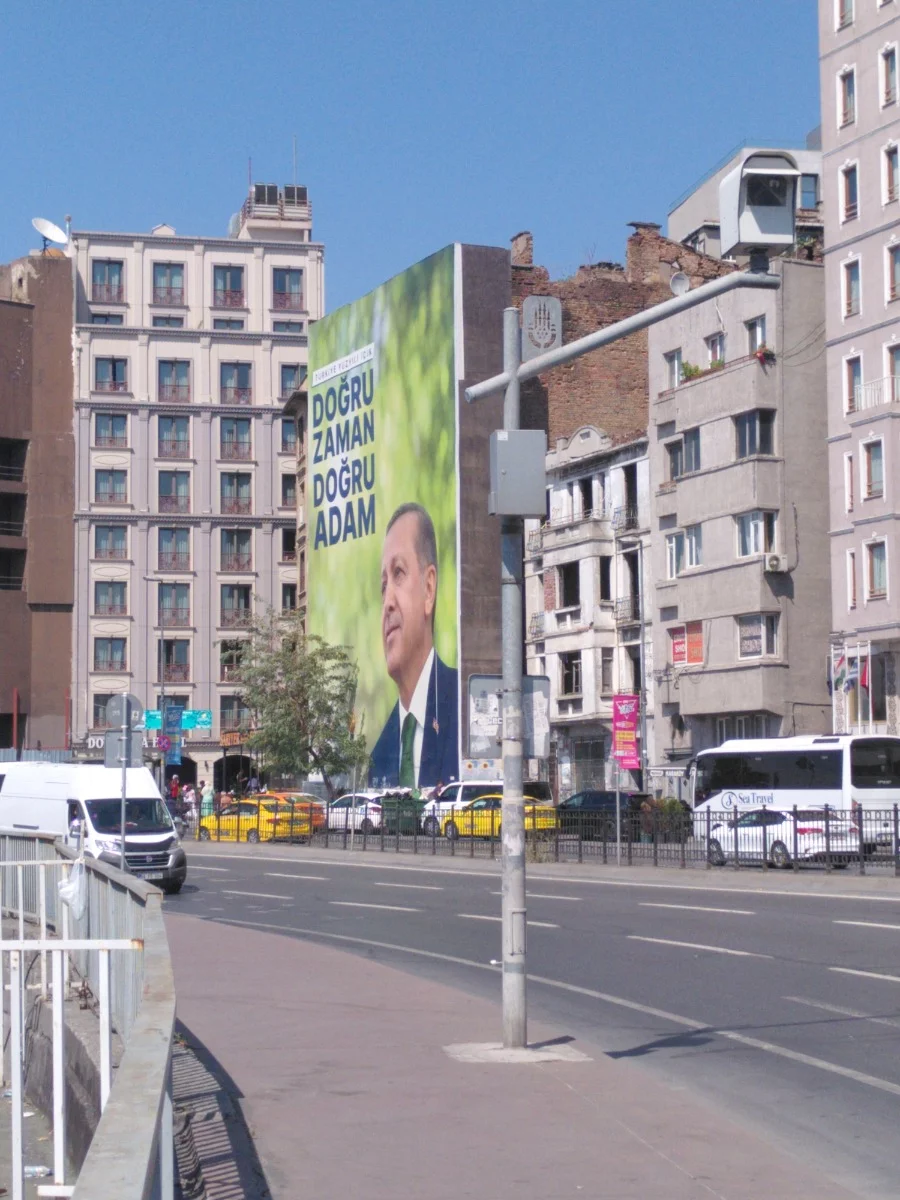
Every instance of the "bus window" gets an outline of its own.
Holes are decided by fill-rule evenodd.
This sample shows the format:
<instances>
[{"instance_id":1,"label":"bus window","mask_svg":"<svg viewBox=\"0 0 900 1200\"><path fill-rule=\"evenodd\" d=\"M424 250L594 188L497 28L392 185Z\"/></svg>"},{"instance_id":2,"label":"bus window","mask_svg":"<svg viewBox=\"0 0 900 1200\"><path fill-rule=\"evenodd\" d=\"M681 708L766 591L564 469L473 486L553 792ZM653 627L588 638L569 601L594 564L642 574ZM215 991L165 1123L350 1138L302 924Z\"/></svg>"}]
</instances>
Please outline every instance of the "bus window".
<instances>
[{"instance_id":1,"label":"bus window","mask_svg":"<svg viewBox=\"0 0 900 1200\"><path fill-rule=\"evenodd\" d=\"M882 739L868 738L852 742L850 747L851 765L851 783L853 787L863 789L895 789L900 787L900 742L896 739Z\"/></svg>"}]
</instances>

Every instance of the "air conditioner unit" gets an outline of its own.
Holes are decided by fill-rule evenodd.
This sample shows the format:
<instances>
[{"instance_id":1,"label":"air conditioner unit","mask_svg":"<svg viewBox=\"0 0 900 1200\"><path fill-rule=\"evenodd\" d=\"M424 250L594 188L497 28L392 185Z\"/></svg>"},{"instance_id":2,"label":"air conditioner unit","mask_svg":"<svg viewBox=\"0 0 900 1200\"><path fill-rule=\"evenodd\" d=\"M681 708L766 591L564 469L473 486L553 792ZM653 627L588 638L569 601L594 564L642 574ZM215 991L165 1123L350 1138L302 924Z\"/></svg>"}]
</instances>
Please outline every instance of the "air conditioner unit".
<instances>
[{"instance_id":1,"label":"air conditioner unit","mask_svg":"<svg viewBox=\"0 0 900 1200\"><path fill-rule=\"evenodd\" d=\"M765 561L765 571L769 573L785 573L789 570L787 555L777 554L767 554Z\"/></svg>"}]
</instances>

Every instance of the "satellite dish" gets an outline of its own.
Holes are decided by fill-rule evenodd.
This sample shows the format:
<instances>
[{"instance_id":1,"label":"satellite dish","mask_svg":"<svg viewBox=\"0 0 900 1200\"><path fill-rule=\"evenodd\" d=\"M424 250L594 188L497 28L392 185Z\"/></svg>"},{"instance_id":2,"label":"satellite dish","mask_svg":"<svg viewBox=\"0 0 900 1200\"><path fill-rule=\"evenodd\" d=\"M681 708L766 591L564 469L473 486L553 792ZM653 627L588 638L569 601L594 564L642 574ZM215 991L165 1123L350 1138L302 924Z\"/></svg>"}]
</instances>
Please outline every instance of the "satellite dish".
<instances>
[{"instance_id":1,"label":"satellite dish","mask_svg":"<svg viewBox=\"0 0 900 1200\"><path fill-rule=\"evenodd\" d=\"M49 243L52 242L64 245L68 244L68 239L67 234L52 222L43 218L38 217L32 219L32 225L41 236L43 241L42 252L46 252Z\"/></svg>"},{"instance_id":2,"label":"satellite dish","mask_svg":"<svg viewBox=\"0 0 900 1200\"><path fill-rule=\"evenodd\" d=\"M672 275L670 281L670 286L672 293L676 296L680 296L686 294L690 288L690 278L683 272L679 271Z\"/></svg>"}]
</instances>

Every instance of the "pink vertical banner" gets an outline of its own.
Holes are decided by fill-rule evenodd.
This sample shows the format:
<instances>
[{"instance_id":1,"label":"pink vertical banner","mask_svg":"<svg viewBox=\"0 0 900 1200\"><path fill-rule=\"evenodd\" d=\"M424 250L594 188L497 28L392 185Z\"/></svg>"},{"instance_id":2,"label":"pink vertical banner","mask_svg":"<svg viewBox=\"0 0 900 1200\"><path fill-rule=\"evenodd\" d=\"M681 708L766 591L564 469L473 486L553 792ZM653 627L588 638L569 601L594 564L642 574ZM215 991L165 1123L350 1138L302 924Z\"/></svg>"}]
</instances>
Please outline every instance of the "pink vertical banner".
<instances>
[{"instance_id":1,"label":"pink vertical banner","mask_svg":"<svg viewBox=\"0 0 900 1200\"><path fill-rule=\"evenodd\" d=\"M618 694L613 697L613 755L618 761L621 767L626 770L639 770L641 765L638 743L638 734L640 718L640 699L638 695Z\"/></svg>"}]
</instances>

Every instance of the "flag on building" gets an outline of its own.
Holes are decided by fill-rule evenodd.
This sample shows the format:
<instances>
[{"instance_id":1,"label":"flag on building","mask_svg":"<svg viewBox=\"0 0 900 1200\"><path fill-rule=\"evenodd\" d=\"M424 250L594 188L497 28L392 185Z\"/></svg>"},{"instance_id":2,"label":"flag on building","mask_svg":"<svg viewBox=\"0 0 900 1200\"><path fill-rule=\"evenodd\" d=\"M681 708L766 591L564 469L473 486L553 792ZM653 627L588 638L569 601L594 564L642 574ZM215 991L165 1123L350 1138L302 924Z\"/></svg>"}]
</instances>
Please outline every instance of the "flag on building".
<instances>
[{"instance_id":1,"label":"flag on building","mask_svg":"<svg viewBox=\"0 0 900 1200\"><path fill-rule=\"evenodd\" d=\"M846 659L843 651L835 664L833 674L833 687L837 690L843 688L845 683L847 671Z\"/></svg>"},{"instance_id":2,"label":"flag on building","mask_svg":"<svg viewBox=\"0 0 900 1200\"><path fill-rule=\"evenodd\" d=\"M847 665L846 674L843 685L843 691L849 692L856 687L859 681L859 658L851 658Z\"/></svg>"},{"instance_id":3,"label":"flag on building","mask_svg":"<svg viewBox=\"0 0 900 1200\"><path fill-rule=\"evenodd\" d=\"M860 687L869 690L869 658L867 655L862 662L859 679Z\"/></svg>"}]
</instances>

